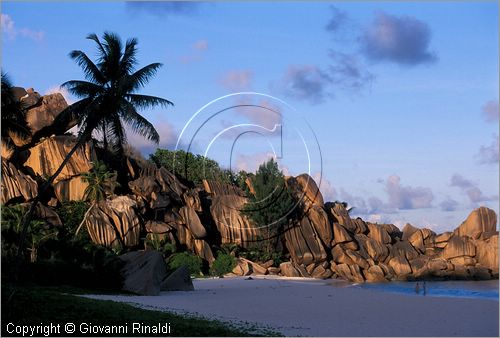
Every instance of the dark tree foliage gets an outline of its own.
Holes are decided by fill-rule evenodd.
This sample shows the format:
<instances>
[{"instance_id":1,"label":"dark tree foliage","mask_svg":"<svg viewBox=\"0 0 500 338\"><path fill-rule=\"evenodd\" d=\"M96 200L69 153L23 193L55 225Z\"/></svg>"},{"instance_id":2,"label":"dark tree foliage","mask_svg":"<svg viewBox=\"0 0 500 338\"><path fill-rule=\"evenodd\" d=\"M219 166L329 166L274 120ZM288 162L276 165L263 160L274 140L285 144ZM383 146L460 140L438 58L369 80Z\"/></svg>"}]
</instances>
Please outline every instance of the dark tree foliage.
<instances>
[{"instance_id":1,"label":"dark tree foliage","mask_svg":"<svg viewBox=\"0 0 500 338\"><path fill-rule=\"evenodd\" d=\"M21 102L17 101L13 92L13 86L7 74L2 72L1 75L1 137L5 147L13 148L14 144L11 137L11 134L15 134L21 138L27 138L31 134L25 118L26 113Z\"/></svg>"},{"instance_id":2,"label":"dark tree foliage","mask_svg":"<svg viewBox=\"0 0 500 338\"><path fill-rule=\"evenodd\" d=\"M226 183L231 183L231 173L227 170L221 169L217 162L201 155L196 155L182 150L172 151L165 149L157 149L155 153L150 155L150 160L157 165L164 167L178 176L193 182L197 185L202 184L202 179L215 180Z\"/></svg>"},{"instance_id":3,"label":"dark tree foliage","mask_svg":"<svg viewBox=\"0 0 500 338\"><path fill-rule=\"evenodd\" d=\"M261 165L252 179L254 194L249 194L249 201L243 208L242 212L247 215L252 221L254 226L261 228L265 235L264 242L268 252L272 251L278 240L278 236L288 224L288 219L292 218L295 212L295 201L292 194L286 185L283 173L279 170L277 162L272 159Z\"/></svg>"}]
</instances>

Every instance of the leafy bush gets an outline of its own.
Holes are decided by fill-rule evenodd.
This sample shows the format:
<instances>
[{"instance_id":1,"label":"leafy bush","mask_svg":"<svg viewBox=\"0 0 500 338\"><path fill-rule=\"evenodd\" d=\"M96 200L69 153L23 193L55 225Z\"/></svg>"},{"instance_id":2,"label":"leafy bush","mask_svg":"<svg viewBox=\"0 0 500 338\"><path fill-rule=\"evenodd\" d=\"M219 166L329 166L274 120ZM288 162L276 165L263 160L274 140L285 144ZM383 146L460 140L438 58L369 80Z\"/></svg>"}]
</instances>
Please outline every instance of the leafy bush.
<instances>
[{"instance_id":1,"label":"leafy bush","mask_svg":"<svg viewBox=\"0 0 500 338\"><path fill-rule=\"evenodd\" d=\"M179 253L175 253L170 256L168 261L168 265L171 270L175 270L180 267L184 265L188 268L191 275L201 275L202 262L201 258L197 256L187 252L181 252Z\"/></svg>"},{"instance_id":2,"label":"leafy bush","mask_svg":"<svg viewBox=\"0 0 500 338\"><path fill-rule=\"evenodd\" d=\"M239 256L258 263L264 263L270 260L273 260L273 266L279 266L280 263L284 261L283 256L281 252L269 252L258 247L254 246L240 252L239 251Z\"/></svg>"},{"instance_id":3,"label":"leafy bush","mask_svg":"<svg viewBox=\"0 0 500 338\"><path fill-rule=\"evenodd\" d=\"M248 216L252 221L253 225L262 229L265 234L263 244L265 244L267 252L273 252L278 241L277 237L282 231L288 222L287 220L293 218L295 203L293 196L288 187L286 186L283 173L279 170L277 162L271 159L260 166L252 180L254 194L250 194L249 198L249 202L244 205L242 212Z\"/></svg>"},{"instance_id":4,"label":"leafy bush","mask_svg":"<svg viewBox=\"0 0 500 338\"><path fill-rule=\"evenodd\" d=\"M5 206L1 208L2 248L2 255L8 259L13 258L18 249L18 244L22 234L21 224L23 216L27 210L21 205L15 205L11 206ZM58 234L58 230L50 227L42 220L37 219L33 219L28 226L25 239L25 243L27 243L29 247L26 249L29 253L31 263L34 262L38 259L38 251L41 245L51 238L55 238Z\"/></svg>"},{"instance_id":5,"label":"leafy bush","mask_svg":"<svg viewBox=\"0 0 500 338\"><path fill-rule=\"evenodd\" d=\"M89 203L85 201L71 201L67 202L63 202L60 207L56 209L56 211L60 218L65 228L69 231L74 232L82 221L85 214L89 207Z\"/></svg>"},{"instance_id":6,"label":"leafy bush","mask_svg":"<svg viewBox=\"0 0 500 338\"><path fill-rule=\"evenodd\" d=\"M217 162L201 155L196 155L182 150L172 151L165 149L157 149L155 153L150 155L150 161L159 166L162 166L174 173L178 176L191 181L198 185L202 184L202 180L205 179L215 180L226 183L231 183L231 176L229 171L221 169Z\"/></svg>"},{"instance_id":7,"label":"leafy bush","mask_svg":"<svg viewBox=\"0 0 500 338\"><path fill-rule=\"evenodd\" d=\"M210 274L213 276L222 276L232 271L233 269L236 265L235 257L231 255L223 253L219 253L219 254L213 263L210 269Z\"/></svg>"},{"instance_id":8,"label":"leafy bush","mask_svg":"<svg viewBox=\"0 0 500 338\"><path fill-rule=\"evenodd\" d=\"M148 233L146 237L145 244L146 248L158 251L163 254L167 256L172 254L176 252L176 247L174 243L170 242L168 237L160 234L152 233Z\"/></svg>"}]
</instances>

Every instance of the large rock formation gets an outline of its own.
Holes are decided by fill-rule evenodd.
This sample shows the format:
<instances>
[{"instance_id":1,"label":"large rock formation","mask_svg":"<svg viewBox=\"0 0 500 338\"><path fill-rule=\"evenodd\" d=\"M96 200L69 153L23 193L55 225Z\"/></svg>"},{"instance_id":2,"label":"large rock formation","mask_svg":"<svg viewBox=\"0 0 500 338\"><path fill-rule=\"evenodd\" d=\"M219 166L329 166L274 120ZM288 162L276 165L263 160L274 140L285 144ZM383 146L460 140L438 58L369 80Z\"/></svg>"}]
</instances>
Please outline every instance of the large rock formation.
<instances>
[{"instance_id":1,"label":"large rock formation","mask_svg":"<svg viewBox=\"0 0 500 338\"><path fill-rule=\"evenodd\" d=\"M66 156L76 143L76 138L71 136L62 135L60 136L54 136L46 139L29 150L29 155L24 166L32 170L33 173L41 177L48 177L52 176L62 163ZM54 183L77 176L83 173L89 172L92 167L92 162L96 160L95 152L93 148L90 144L86 145L76 150L59 175L56 179Z\"/></svg>"},{"instance_id":2,"label":"large rock formation","mask_svg":"<svg viewBox=\"0 0 500 338\"><path fill-rule=\"evenodd\" d=\"M150 251L136 251L127 253L119 257L124 265L121 271L123 282L122 290L141 295L145 295L152 296L157 295L161 292L162 285L167 275L167 269L162 255L157 251L152 250Z\"/></svg>"},{"instance_id":3,"label":"large rock formation","mask_svg":"<svg viewBox=\"0 0 500 338\"><path fill-rule=\"evenodd\" d=\"M135 210L136 202L127 196L119 196L100 202L93 207L86 218L85 223L91 238L94 242L108 247L117 246L123 244L132 247L139 244L139 237L141 226L139 217Z\"/></svg>"},{"instance_id":4,"label":"large rock formation","mask_svg":"<svg viewBox=\"0 0 500 338\"><path fill-rule=\"evenodd\" d=\"M497 217L496 213L492 210L485 207L481 207L474 210L467 218L454 232L457 236L468 236L474 238L478 238L481 233L495 231L497 222Z\"/></svg>"},{"instance_id":5,"label":"large rock formation","mask_svg":"<svg viewBox=\"0 0 500 338\"><path fill-rule=\"evenodd\" d=\"M477 279L498 278L498 245L497 216L494 211L484 207L474 210L455 231L439 234L407 224L402 230L391 224L378 224L366 222L360 218L352 219L344 203L324 201L316 183L309 175L303 174L296 177L286 177L286 183L296 198L300 199L300 210L276 238L276 248L287 261L276 267L272 262L252 262L240 257L233 272L238 275L259 274L279 274L290 277L343 278L357 282L367 281L372 282L426 278L442 278ZM245 248L253 247L266 237L266 229L256 228L241 211L247 200L243 191L236 186L211 180L204 180L202 186L196 187L189 181L181 181L164 167L159 168L146 161L134 160L131 156L126 158L128 183L123 186L132 194L112 197L93 206L87 216L86 225L92 241L110 247L121 244L131 248L141 245L139 236L142 230L149 240L168 240L180 249L189 250L202 258L210 265L215 259L212 250L219 250L223 244L233 243ZM66 130L50 125L67 105L60 94L41 96L33 90L18 88L15 95L28 106L28 123L34 133L31 140L18 142L24 152L17 152L15 165L2 157L2 187L1 204L28 202L37 195L38 183L55 172L77 140L73 136L62 135ZM87 185L80 176L89 171L97 157L92 144L87 144L75 152L53 185L53 193L50 205L54 206L59 201L80 200ZM139 280L141 272L148 278L159 279L153 272L160 262L149 253L130 257L139 272L130 281ZM37 211L48 222L56 226L60 223L50 208L41 204ZM128 290L144 294L157 293L159 282L152 288L147 285L146 291L130 286ZM251 193L253 183L248 179L247 184ZM140 264L145 264L146 269L143 273Z\"/></svg>"},{"instance_id":6,"label":"large rock formation","mask_svg":"<svg viewBox=\"0 0 500 338\"><path fill-rule=\"evenodd\" d=\"M261 230L256 228L251 225L249 219L240 212L247 200L246 198L236 195L217 195L212 197L212 204L210 207L210 212L218 231L220 234L222 239L222 243L234 243L245 247L250 246L261 238Z\"/></svg>"},{"instance_id":7,"label":"large rock formation","mask_svg":"<svg viewBox=\"0 0 500 338\"><path fill-rule=\"evenodd\" d=\"M26 118L28 125L34 133L40 130L44 127L51 125L56 117L65 109L69 106L61 93L55 93L43 96L38 104L32 107L27 111Z\"/></svg>"},{"instance_id":8,"label":"large rock formation","mask_svg":"<svg viewBox=\"0 0 500 338\"><path fill-rule=\"evenodd\" d=\"M307 174L302 174L296 177L291 176L286 178L286 183L292 190L297 198L305 204L306 208L312 206L316 206L323 207L324 203L323 197L315 181Z\"/></svg>"},{"instance_id":9,"label":"large rock formation","mask_svg":"<svg viewBox=\"0 0 500 338\"><path fill-rule=\"evenodd\" d=\"M28 201L34 198L38 192L38 186L35 180L34 180L29 176L24 174L15 167L14 164L2 158L1 161L1 199L0 203L5 204L14 201Z\"/></svg>"}]
</instances>

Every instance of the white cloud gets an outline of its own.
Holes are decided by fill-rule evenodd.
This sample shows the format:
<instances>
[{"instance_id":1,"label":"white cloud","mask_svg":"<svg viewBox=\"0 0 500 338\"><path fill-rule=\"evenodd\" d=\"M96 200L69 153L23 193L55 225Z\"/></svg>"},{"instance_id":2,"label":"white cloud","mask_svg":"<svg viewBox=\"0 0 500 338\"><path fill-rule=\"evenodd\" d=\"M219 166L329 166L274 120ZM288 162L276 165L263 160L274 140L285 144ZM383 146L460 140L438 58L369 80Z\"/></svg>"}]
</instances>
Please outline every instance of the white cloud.
<instances>
[{"instance_id":1,"label":"white cloud","mask_svg":"<svg viewBox=\"0 0 500 338\"><path fill-rule=\"evenodd\" d=\"M50 87L45 91L44 95L47 95L57 93L61 93L64 98L69 105L75 102L72 95L70 94L66 88L59 87L57 86L52 86L54 87Z\"/></svg>"},{"instance_id":2,"label":"white cloud","mask_svg":"<svg viewBox=\"0 0 500 338\"><path fill-rule=\"evenodd\" d=\"M177 133L173 125L166 121L162 121L153 124L160 136L160 141L159 146L148 140L142 136L134 132L126 126L127 143L134 148L138 150L143 154L146 155L154 152L157 148L170 149L175 146L177 139Z\"/></svg>"},{"instance_id":3,"label":"white cloud","mask_svg":"<svg viewBox=\"0 0 500 338\"><path fill-rule=\"evenodd\" d=\"M37 31L24 27L20 28L16 28L15 23L11 17L7 14L1 14L0 18L1 28L2 32L6 35L9 40L15 40L18 36L30 39L36 42L39 42L43 40L45 36L45 32L41 31Z\"/></svg>"},{"instance_id":4,"label":"white cloud","mask_svg":"<svg viewBox=\"0 0 500 338\"><path fill-rule=\"evenodd\" d=\"M264 153L257 153L249 155L242 154L238 155L236 161L232 161L234 164L231 169L233 172L243 170L247 172L255 172L261 164L266 162L272 158L276 160L276 158L274 154L270 152Z\"/></svg>"},{"instance_id":5,"label":"white cloud","mask_svg":"<svg viewBox=\"0 0 500 338\"><path fill-rule=\"evenodd\" d=\"M497 164L498 166L499 160L499 136L494 134L492 142L489 146L481 146L476 156L478 159L480 164Z\"/></svg>"},{"instance_id":6,"label":"white cloud","mask_svg":"<svg viewBox=\"0 0 500 338\"><path fill-rule=\"evenodd\" d=\"M434 196L430 188L419 187L403 186L400 183L401 180L399 176L395 175L390 175L386 182L386 189L389 199L389 205L398 209L415 209L432 207L432 201Z\"/></svg>"},{"instance_id":7,"label":"white cloud","mask_svg":"<svg viewBox=\"0 0 500 338\"><path fill-rule=\"evenodd\" d=\"M486 196L478 186L478 183L472 181L466 178L459 174L454 174L451 178L450 185L456 187L460 188L462 192L467 196L469 200L473 205L477 205L477 203L497 200L499 196Z\"/></svg>"},{"instance_id":8,"label":"white cloud","mask_svg":"<svg viewBox=\"0 0 500 338\"><path fill-rule=\"evenodd\" d=\"M449 197L448 197L440 203L441 210L444 211L453 211L457 210L458 206L459 205L457 201Z\"/></svg>"},{"instance_id":9,"label":"white cloud","mask_svg":"<svg viewBox=\"0 0 500 338\"><path fill-rule=\"evenodd\" d=\"M318 172L317 172L312 175L312 177L316 183L318 185L322 195L325 202L330 201L335 201L337 198L337 192L332 183L323 175L322 175ZM321 178L321 183L320 181Z\"/></svg>"}]
</instances>

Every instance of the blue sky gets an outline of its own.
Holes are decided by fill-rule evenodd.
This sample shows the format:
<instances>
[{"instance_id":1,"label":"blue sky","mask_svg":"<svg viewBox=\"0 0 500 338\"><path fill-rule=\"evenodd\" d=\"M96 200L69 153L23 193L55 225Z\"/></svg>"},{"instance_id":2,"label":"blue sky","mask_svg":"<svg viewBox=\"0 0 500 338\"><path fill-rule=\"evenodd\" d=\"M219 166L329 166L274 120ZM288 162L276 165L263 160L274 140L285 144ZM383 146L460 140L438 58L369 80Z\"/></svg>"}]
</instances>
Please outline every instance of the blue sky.
<instances>
[{"instance_id":1,"label":"blue sky","mask_svg":"<svg viewBox=\"0 0 500 338\"><path fill-rule=\"evenodd\" d=\"M173 149L185 125L198 110L209 102L230 93L251 91L269 95L238 95L217 101L191 120L181 138L182 146L199 129L191 149L203 154L213 137L225 128L242 123L263 126L268 129L281 123L283 134L283 157L278 160L285 172L295 174L308 171L317 179L322 172L321 188L327 200L344 200L356 207L355 212L366 220L394 223L401 227L407 222L438 231L450 230L459 225L473 208L484 205L498 211L499 179L498 156L498 95L499 89L498 2L389 2L193 3L124 3L24 3L2 2L2 68L8 72L16 85L34 88L42 94L54 91L66 80L83 78L82 72L67 55L72 49L81 49L91 56L95 56L95 45L84 38L90 33L116 32L123 38L138 37L140 65L160 61L165 65L142 92L167 98L176 103L173 108L145 111L144 115L154 123L161 135L161 146ZM279 149L281 140L275 135L254 133L239 137L230 161L234 167L252 170L272 152L268 141ZM224 133L206 153L227 166L234 134ZM237 108L214 116L213 112L235 104L253 104L279 111L278 117L264 108ZM132 133L128 141L146 154L155 148ZM310 151L310 167L300 136L304 137ZM321 149L322 162L317 158Z\"/></svg>"}]
</instances>

